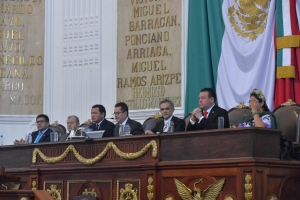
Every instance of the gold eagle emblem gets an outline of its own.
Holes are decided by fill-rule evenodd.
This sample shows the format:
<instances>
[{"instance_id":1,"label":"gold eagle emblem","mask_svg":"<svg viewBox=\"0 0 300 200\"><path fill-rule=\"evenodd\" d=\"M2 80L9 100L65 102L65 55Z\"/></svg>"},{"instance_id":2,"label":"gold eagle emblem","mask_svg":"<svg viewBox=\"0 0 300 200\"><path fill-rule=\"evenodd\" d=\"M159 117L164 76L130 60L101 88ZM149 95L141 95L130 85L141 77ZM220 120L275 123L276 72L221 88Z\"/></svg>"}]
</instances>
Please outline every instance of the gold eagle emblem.
<instances>
[{"instance_id":1,"label":"gold eagle emblem","mask_svg":"<svg viewBox=\"0 0 300 200\"><path fill-rule=\"evenodd\" d=\"M258 35L263 33L265 30L267 22L268 11L269 5L270 0L236 0L237 4L238 4L236 9L234 5L228 8L228 14L231 25L238 34L240 36L244 38L250 38L252 41L257 39Z\"/></svg>"},{"instance_id":2,"label":"gold eagle emblem","mask_svg":"<svg viewBox=\"0 0 300 200\"><path fill-rule=\"evenodd\" d=\"M202 192L200 188L196 188L196 184L201 183L202 181L202 179L194 183L194 192L190 191L192 190L190 189L180 181L179 180L174 178L175 183L177 188L177 190L182 200L216 200L225 182L225 178L219 180L213 184L212 184L206 189L203 192L204 197L201 196L201 192Z\"/></svg>"}]
</instances>

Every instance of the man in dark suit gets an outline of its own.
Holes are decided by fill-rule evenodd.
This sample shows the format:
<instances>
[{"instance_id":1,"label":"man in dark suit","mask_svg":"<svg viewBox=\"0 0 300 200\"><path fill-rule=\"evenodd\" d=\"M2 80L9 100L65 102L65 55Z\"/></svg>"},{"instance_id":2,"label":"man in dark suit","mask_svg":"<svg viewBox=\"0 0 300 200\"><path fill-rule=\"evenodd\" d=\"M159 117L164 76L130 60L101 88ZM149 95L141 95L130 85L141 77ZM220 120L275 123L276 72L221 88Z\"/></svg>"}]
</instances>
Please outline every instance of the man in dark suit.
<instances>
[{"instance_id":1,"label":"man in dark suit","mask_svg":"<svg viewBox=\"0 0 300 200\"><path fill-rule=\"evenodd\" d=\"M174 116L173 114L175 109L174 106L173 102L167 99L165 99L159 103L160 111L161 115L162 115L164 120L162 121L157 122L155 127L151 130L147 130L146 129L145 134L154 134L158 132L162 133L164 132L168 132L171 122L175 123L174 124L174 131L172 132L180 132L185 131L185 122L184 120Z\"/></svg>"},{"instance_id":2,"label":"man in dark suit","mask_svg":"<svg viewBox=\"0 0 300 200\"><path fill-rule=\"evenodd\" d=\"M73 115L72 115L67 118L67 127L68 133L64 134L60 137L59 141L66 141L70 134L72 130L76 131L76 134L76 136L80 136L81 134L79 130L77 132L76 129L77 131L77 127L78 128L80 124L79 119L77 116Z\"/></svg>"},{"instance_id":3,"label":"man in dark suit","mask_svg":"<svg viewBox=\"0 0 300 200\"><path fill-rule=\"evenodd\" d=\"M94 131L99 130L105 130L103 137L114 137L113 131L115 127L115 125L111 122L105 119L106 114L106 110L104 106L99 104L95 104L97 105L92 106L91 113L91 117L93 124L89 126L89 130L90 129Z\"/></svg>"},{"instance_id":4,"label":"man in dark suit","mask_svg":"<svg viewBox=\"0 0 300 200\"><path fill-rule=\"evenodd\" d=\"M39 143L46 142L50 142L50 133L53 130L49 129L49 118L48 116L44 114L41 114L36 117L36 122L38 131L32 132L32 143ZM25 144L25 142L22 138L21 140L15 140L14 144Z\"/></svg>"},{"instance_id":5,"label":"man in dark suit","mask_svg":"<svg viewBox=\"0 0 300 200\"><path fill-rule=\"evenodd\" d=\"M118 123L117 124L114 129L114 137L119 137L120 128L120 124L124 126L122 127L129 126L130 126L130 134L133 135L140 135L144 133L143 128L143 126L138 122L134 120L131 120L128 116L128 107L126 103L122 102L115 104L114 113L115 118Z\"/></svg>"},{"instance_id":6,"label":"man in dark suit","mask_svg":"<svg viewBox=\"0 0 300 200\"><path fill-rule=\"evenodd\" d=\"M187 128L187 131L199 130L218 129L218 117L224 117L224 128L229 128L229 120L228 113L225 109L218 107L220 106L215 105L216 98L216 94L214 90L210 88L205 88L200 91L199 98L199 108L194 109L191 113L192 117L191 115L190 121Z\"/></svg>"}]
</instances>

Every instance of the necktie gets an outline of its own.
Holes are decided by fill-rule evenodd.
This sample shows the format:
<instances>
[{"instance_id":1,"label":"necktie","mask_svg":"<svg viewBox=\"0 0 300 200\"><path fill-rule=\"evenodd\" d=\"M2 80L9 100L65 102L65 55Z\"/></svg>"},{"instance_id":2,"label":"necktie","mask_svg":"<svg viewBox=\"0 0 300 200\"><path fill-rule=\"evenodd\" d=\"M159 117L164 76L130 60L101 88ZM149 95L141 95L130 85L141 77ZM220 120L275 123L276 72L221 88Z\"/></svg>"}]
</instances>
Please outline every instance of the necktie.
<instances>
[{"instance_id":1,"label":"necktie","mask_svg":"<svg viewBox=\"0 0 300 200\"><path fill-rule=\"evenodd\" d=\"M168 132L168 123L165 122L164 129L163 127L163 132Z\"/></svg>"},{"instance_id":2,"label":"necktie","mask_svg":"<svg viewBox=\"0 0 300 200\"><path fill-rule=\"evenodd\" d=\"M43 134L44 133L39 131L38 135L34 143L39 143L40 140Z\"/></svg>"},{"instance_id":3,"label":"necktie","mask_svg":"<svg viewBox=\"0 0 300 200\"><path fill-rule=\"evenodd\" d=\"M119 124L119 136L123 136L123 125L121 124Z\"/></svg>"},{"instance_id":4,"label":"necktie","mask_svg":"<svg viewBox=\"0 0 300 200\"><path fill-rule=\"evenodd\" d=\"M205 111L204 111L203 115L204 113L204 118L207 118L208 113L209 112Z\"/></svg>"},{"instance_id":5,"label":"necktie","mask_svg":"<svg viewBox=\"0 0 300 200\"><path fill-rule=\"evenodd\" d=\"M96 130L99 130L99 126L96 122Z\"/></svg>"}]
</instances>

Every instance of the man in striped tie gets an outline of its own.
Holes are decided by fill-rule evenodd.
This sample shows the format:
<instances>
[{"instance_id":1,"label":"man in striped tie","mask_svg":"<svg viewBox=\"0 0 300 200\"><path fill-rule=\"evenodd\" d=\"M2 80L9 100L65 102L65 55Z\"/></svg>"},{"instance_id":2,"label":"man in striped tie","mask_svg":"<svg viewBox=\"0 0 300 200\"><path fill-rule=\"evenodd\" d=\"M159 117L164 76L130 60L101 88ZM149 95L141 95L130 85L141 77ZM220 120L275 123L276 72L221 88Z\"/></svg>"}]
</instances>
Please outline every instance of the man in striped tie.
<instances>
[{"instance_id":1,"label":"man in striped tie","mask_svg":"<svg viewBox=\"0 0 300 200\"><path fill-rule=\"evenodd\" d=\"M38 130L34 132L32 132L32 143L50 142L50 132L52 132L50 128L49 130L49 118L48 116L44 114L41 114L37 116L36 119L37 128ZM22 139L20 140L15 140L14 144L23 144L26 142Z\"/></svg>"},{"instance_id":2,"label":"man in striped tie","mask_svg":"<svg viewBox=\"0 0 300 200\"><path fill-rule=\"evenodd\" d=\"M168 99L164 99L159 103L160 111L161 114L164 120L157 122L155 126L152 130L146 130L145 133L146 134L164 133L168 132L171 123L172 121L174 125L173 129L174 128L173 132L183 132L185 131L185 127L186 125L184 120L177 117L173 115L175 109L174 105L172 101Z\"/></svg>"}]
</instances>

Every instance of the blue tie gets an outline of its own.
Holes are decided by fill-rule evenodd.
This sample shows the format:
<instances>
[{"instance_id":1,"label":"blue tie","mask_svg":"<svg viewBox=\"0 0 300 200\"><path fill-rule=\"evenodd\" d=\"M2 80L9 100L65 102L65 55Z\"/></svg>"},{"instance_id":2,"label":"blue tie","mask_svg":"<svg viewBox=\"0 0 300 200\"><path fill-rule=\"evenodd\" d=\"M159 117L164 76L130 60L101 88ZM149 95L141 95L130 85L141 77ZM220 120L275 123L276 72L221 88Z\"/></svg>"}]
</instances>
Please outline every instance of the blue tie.
<instances>
[{"instance_id":1,"label":"blue tie","mask_svg":"<svg viewBox=\"0 0 300 200\"><path fill-rule=\"evenodd\" d=\"M44 133L39 131L39 133L34 143L39 143L40 140L43 134Z\"/></svg>"}]
</instances>

